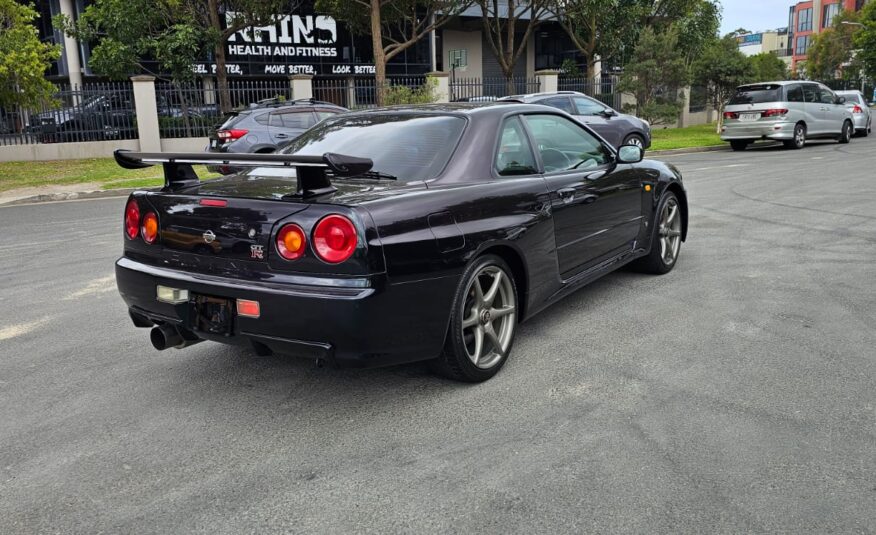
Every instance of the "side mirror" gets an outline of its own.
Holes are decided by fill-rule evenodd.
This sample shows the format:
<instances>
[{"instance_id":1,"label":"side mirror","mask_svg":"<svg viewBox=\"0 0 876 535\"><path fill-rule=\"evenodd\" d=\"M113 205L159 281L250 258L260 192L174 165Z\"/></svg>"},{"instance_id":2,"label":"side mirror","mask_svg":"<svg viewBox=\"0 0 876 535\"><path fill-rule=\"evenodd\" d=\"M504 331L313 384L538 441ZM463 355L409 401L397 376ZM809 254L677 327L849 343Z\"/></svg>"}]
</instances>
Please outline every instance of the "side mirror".
<instances>
[{"instance_id":1,"label":"side mirror","mask_svg":"<svg viewBox=\"0 0 876 535\"><path fill-rule=\"evenodd\" d=\"M619 163L632 164L642 162L644 155L644 151L642 147L631 145L623 145L618 152L618 159Z\"/></svg>"},{"instance_id":2,"label":"side mirror","mask_svg":"<svg viewBox=\"0 0 876 535\"><path fill-rule=\"evenodd\" d=\"M602 111L602 115L606 117L612 117L617 115L617 112L610 108L606 108Z\"/></svg>"},{"instance_id":3,"label":"side mirror","mask_svg":"<svg viewBox=\"0 0 876 535\"><path fill-rule=\"evenodd\" d=\"M835 103L839 105L845 104L846 102L846 98L843 96L838 96Z\"/></svg>"}]
</instances>

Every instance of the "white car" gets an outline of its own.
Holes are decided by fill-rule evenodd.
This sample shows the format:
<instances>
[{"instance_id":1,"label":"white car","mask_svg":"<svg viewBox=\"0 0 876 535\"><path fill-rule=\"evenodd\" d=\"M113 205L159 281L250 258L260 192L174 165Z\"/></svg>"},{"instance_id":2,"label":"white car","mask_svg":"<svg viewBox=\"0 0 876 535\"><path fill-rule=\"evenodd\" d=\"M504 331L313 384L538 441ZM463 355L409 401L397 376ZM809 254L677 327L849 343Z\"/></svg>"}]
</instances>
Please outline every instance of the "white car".
<instances>
[{"instance_id":1,"label":"white car","mask_svg":"<svg viewBox=\"0 0 876 535\"><path fill-rule=\"evenodd\" d=\"M845 91L837 91L836 94L846 99L845 106L852 112L856 134L863 137L867 136L872 131L872 113L863 94L858 90L847 90Z\"/></svg>"}]
</instances>

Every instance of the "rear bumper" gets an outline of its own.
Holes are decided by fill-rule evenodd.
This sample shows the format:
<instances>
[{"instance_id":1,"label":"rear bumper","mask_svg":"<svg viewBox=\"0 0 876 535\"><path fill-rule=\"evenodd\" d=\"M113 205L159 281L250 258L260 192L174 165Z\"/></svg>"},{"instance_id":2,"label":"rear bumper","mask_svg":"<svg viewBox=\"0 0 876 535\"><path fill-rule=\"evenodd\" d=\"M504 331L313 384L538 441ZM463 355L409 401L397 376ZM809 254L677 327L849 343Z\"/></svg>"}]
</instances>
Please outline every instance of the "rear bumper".
<instances>
[{"instance_id":1,"label":"rear bumper","mask_svg":"<svg viewBox=\"0 0 876 535\"><path fill-rule=\"evenodd\" d=\"M260 344L278 353L321 359L340 367L372 367L431 359L439 355L444 342L452 297L459 277L451 276L390 285L384 275L351 279L332 279L309 277L311 284L301 276L295 284L282 284L229 278L182 271L146 264L123 257L116 262L116 277L119 290L137 325L144 325L143 317L152 323L173 325L191 330L201 338L227 344L242 345ZM257 300L262 313L258 319L235 316L231 333L227 337L193 330L191 303L172 304L156 301L156 285L185 289L194 294L225 298Z\"/></svg>"},{"instance_id":2,"label":"rear bumper","mask_svg":"<svg viewBox=\"0 0 876 535\"><path fill-rule=\"evenodd\" d=\"M863 114L857 114L853 115L854 126L857 131L863 131L869 127L869 117Z\"/></svg>"},{"instance_id":3,"label":"rear bumper","mask_svg":"<svg viewBox=\"0 0 876 535\"><path fill-rule=\"evenodd\" d=\"M721 135L721 139L726 141L737 140L788 140L793 139L793 135L795 123L791 122L771 122L767 123L730 123L723 126Z\"/></svg>"}]
</instances>

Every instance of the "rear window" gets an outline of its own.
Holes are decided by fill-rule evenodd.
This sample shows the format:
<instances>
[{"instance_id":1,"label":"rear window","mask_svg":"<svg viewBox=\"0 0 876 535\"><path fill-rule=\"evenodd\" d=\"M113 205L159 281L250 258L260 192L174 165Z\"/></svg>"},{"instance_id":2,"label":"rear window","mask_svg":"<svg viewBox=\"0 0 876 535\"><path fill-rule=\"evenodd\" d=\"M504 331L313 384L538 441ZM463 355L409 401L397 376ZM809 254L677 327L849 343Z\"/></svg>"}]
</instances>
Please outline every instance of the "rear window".
<instances>
[{"instance_id":1,"label":"rear window","mask_svg":"<svg viewBox=\"0 0 876 535\"><path fill-rule=\"evenodd\" d=\"M763 85L747 86L738 88L735 94L729 102L730 105L743 104L754 104L781 101L783 100L782 91L783 86L772 84L770 85Z\"/></svg>"},{"instance_id":2,"label":"rear window","mask_svg":"<svg viewBox=\"0 0 876 535\"><path fill-rule=\"evenodd\" d=\"M854 103L861 104L862 102L858 94L853 93L851 94L842 94L838 95L841 96L845 97L846 102L850 103Z\"/></svg>"},{"instance_id":3,"label":"rear window","mask_svg":"<svg viewBox=\"0 0 876 535\"><path fill-rule=\"evenodd\" d=\"M220 127L220 129L230 129L244 120L250 113L233 113L226 117L226 118Z\"/></svg>"},{"instance_id":4,"label":"rear window","mask_svg":"<svg viewBox=\"0 0 876 535\"><path fill-rule=\"evenodd\" d=\"M417 114L403 114L381 113L372 115L342 116L326 119L297 138L281 151L285 154L320 155L329 152L372 159L374 164L371 170L395 176L401 181L421 181L436 177L448 162L461 136L466 120L460 117Z\"/></svg>"}]
</instances>

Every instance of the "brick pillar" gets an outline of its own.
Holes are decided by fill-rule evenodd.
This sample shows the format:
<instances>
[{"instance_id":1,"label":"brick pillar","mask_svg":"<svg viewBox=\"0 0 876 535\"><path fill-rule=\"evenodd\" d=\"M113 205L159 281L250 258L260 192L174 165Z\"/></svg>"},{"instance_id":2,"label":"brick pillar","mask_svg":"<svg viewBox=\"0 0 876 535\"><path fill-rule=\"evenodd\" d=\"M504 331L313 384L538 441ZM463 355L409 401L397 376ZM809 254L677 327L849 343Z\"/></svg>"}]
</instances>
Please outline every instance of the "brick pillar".
<instances>
[{"instance_id":1,"label":"brick pillar","mask_svg":"<svg viewBox=\"0 0 876 535\"><path fill-rule=\"evenodd\" d=\"M132 76L136 115L140 152L160 152L161 148L155 87L155 77L147 75Z\"/></svg>"},{"instance_id":2,"label":"brick pillar","mask_svg":"<svg viewBox=\"0 0 876 535\"><path fill-rule=\"evenodd\" d=\"M446 103L450 102L449 74L445 72L434 71L427 74L427 81L435 80L436 84L433 90L433 95L435 99L435 102L442 103Z\"/></svg>"},{"instance_id":3,"label":"brick pillar","mask_svg":"<svg viewBox=\"0 0 876 535\"><path fill-rule=\"evenodd\" d=\"M554 92L558 91L558 79L559 71L555 70L542 70L534 72L539 84L539 92Z\"/></svg>"}]
</instances>

